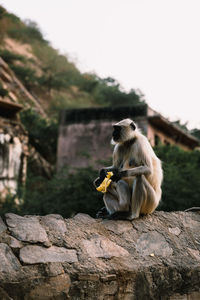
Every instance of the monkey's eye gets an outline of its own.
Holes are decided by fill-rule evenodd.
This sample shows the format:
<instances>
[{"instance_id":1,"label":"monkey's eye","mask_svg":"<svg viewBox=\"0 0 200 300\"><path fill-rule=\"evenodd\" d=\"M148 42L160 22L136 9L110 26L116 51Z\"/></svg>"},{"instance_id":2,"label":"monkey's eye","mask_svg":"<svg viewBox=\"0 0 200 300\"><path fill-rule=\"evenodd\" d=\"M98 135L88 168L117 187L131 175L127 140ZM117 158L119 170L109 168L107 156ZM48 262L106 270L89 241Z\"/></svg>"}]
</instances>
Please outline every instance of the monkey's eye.
<instances>
[{"instance_id":1,"label":"monkey's eye","mask_svg":"<svg viewBox=\"0 0 200 300\"><path fill-rule=\"evenodd\" d=\"M133 130L135 130L136 129L136 125L132 122L130 125Z\"/></svg>"},{"instance_id":2,"label":"monkey's eye","mask_svg":"<svg viewBox=\"0 0 200 300\"><path fill-rule=\"evenodd\" d=\"M120 131L121 129L121 127L117 125L113 125L114 130L116 131Z\"/></svg>"}]
</instances>

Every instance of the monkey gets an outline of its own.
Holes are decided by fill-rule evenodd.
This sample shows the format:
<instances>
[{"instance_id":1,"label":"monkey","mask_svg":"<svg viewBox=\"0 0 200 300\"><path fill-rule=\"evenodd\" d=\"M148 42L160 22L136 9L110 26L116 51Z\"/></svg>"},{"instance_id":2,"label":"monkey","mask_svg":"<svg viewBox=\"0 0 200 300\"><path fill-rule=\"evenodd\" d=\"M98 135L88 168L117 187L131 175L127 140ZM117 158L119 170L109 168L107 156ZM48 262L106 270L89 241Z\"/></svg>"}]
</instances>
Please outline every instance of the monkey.
<instances>
[{"instance_id":1,"label":"monkey","mask_svg":"<svg viewBox=\"0 0 200 300\"><path fill-rule=\"evenodd\" d=\"M161 186L163 178L163 174L161 162L155 153L146 137L140 131L135 123L130 119L125 119L113 125L112 142L114 145L113 158L113 162L112 166L104 168L100 170L100 176L94 181L94 185L97 187L102 181L108 171L112 171L114 175L111 178L112 181L103 197L105 207L98 211L97 218L116 219L123 219L132 220L139 217L141 214L144 215L152 213L158 205L162 195Z\"/></svg>"}]
</instances>

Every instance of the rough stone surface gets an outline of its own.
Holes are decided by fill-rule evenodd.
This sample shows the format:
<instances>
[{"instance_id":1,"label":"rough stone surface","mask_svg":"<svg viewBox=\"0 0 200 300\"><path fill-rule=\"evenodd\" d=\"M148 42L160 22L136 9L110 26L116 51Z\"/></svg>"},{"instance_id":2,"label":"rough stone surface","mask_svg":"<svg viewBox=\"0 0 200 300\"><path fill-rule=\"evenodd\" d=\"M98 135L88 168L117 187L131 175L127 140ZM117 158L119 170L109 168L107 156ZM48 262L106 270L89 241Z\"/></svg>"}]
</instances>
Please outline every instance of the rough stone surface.
<instances>
[{"instance_id":1,"label":"rough stone surface","mask_svg":"<svg viewBox=\"0 0 200 300\"><path fill-rule=\"evenodd\" d=\"M7 228L3 221L1 217L0 218L0 234L3 232L7 230Z\"/></svg>"},{"instance_id":2,"label":"rough stone surface","mask_svg":"<svg viewBox=\"0 0 200 300\"><path fill-rule=\"evenodd\" d=\"M101 237L95 237L90 240L84 240L82 241L83 247L87 253L89 257L95 257L106 258L117 257L128 256L129 254L129 252L116 244L116 243L111 242L109 239Z\"/></svg>"},{"instance_id":3,"label":"rough stone surface","mask_svg":"<svg viewBox=\"0 0 200 300\"><path fill-rule=\"evenodd\" d=\"M39 284L37 285L25 295L24 299L27 300L33 299L38 300L60 299L66 299L69 290L70 284L70 278L68 274L61 274L63 275L48 278L43 281Z\"/></svg>"},{"instance_id":4,"label":"rough stone surface","mask_svg":"<svg viewBox=\"0 0 200 300\"><path fill-rule=\"evenodd\" d=\"M44 229L40 224L38 218L35 216L26 217L22 217L12 213L8 213L7 215L6 213L6 221L10 231L13 235L15 237L19 240L21 241L33 243L39 243L37 242L43 243L48 246L49 246L49 242L46 231Z\"/></svg>"},{"instance_id":5,"label":"rough stone surface","mask_svg":"<svg viewBox=\"0 0 200 300\"><path fill-rule=\"evenodd\" d=\"M1 243L0 244L0 279L3 280L8 280L12 277L16 277L19 272L20 274L20 264L18 260L13 253L7 244Z\"/></svg>"},{"instance_id":6,"label":"rough stone surface","mask_svg":"<svg viewBox=\"0 0 200 300\"><path fill-rule=\"evenodd\" d=\"M168 256L172 255L173 251L172 248L171 248L163 235L157 232L153 231L154 232L145 233L141 234L141 235L137 241L136 248L138 252L142 255L152 255L152 256L156 255L165 257Z\"/></svg>"},{"instance_id":7,"label":"rough stone surface","mask_svg":"<svg viewBox=\"0 0 200 300\"><path fill-rule=\"evenodd\" d=\"M0 300L52 300L76 299L103 300L200 300L200 212L155 212L154 214L131 221L114 221L94 219L84 214L79 214L70 219L65 219L58 215L36 216L26 216L22 217L12 214L6 214L6 221L8 228L0 219Z\"/></svg>"},{"instance_id":8,"label":"rough stone surface","mask_svg":"<svg viewBox=\"0 0 200 300\"><path fill-rule=\"evenodd\" d=\"M46 249L43 247L35 245L24 246L20 251L20 259L23 263L30 264L42 263L55 262L67 262L71 263L76 262L78 261L76 253L76 251L60 247L55 246L49 247L51 248Z\"/></svg>"}]
</instances>

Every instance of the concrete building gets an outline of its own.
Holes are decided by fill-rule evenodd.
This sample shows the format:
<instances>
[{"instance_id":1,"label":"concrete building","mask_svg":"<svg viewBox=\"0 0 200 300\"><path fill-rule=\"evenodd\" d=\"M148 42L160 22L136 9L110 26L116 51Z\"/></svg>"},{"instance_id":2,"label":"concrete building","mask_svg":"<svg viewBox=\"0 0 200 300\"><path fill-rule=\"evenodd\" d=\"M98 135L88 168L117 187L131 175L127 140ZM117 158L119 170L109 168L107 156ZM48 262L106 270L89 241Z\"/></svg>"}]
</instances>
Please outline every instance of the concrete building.
<instances>
[{"instance_id":1,"label":"concrete building","mask_svg":"<svg viewBox=\"0 0 200 300\"><path fill-rule=\"evenodd\" d=\"M26 132L21 124L17 114L22 108L22 106L18 104L1 100L0 101L0 199L2 201L9 192L13 194L17 191L18 185L20 183L25 183L26 175L27 156L28 144L28 140Z\"/></svg>"},{"instance_id":2,"label":"concrete building","mask_svg":"<svg viewBox=\"0 0 200 300\"><path fill-rule=\"evenodd\" d=\"M130 118L134 120L143 133L146 135L152 146L158 145L159 143L168 144L175 144L184 149L185 150L192 150L199 145L199 141L194 137L170 122L161 115L146 105L141 105L134 107L98 108L77 109L65 110L61 112L58 144L57 161L57 167L59 169L65 166L76 167L87 167L91 165L97 167L102 167L102 165L108 165L111 157L113 148L110 143L112 132L112 124L125 118Z\"/></svg>"}]
</instances>

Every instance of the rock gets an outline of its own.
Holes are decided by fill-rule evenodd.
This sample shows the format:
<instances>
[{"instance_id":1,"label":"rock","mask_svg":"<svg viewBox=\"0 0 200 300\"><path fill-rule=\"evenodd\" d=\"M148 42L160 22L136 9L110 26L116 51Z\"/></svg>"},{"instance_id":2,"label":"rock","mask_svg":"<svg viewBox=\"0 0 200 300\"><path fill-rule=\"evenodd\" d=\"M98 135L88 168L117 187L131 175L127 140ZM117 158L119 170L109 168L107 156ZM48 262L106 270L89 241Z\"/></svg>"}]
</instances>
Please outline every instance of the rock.
<instances>
[{"instance_id":1,"label":"rock","mask_svg":"<svg viewBox=\"0 0 200 300\"><path fill-rule=\"evenodd\" d=\"M163 235L157 232L153 231L148 233L143 233L137 241L136 248L139 253L144 256L149 255L154 256L154 255L166 257L172 255L173 251L173 249L171 248L166 240Z\"/></svg>"},{"instance_id":2,"label":"rock","mask_svg":"<svg viewBox=\"0 0 200 300\"><path fill-rule=\"evenodd\" d=\"M16 278L19 273L20 273L21 267L21 266L18 260L13 253L9 247L9 246L3 243L0 243L0 280L4 281L11 280L14 278Z\"/></svg>"},{"instance_id":3,"label":"rock","mask_svg":"<svg viewBox=\"0 0 200 300\"><path fill-rule=\"evenodd\" d=\"M0 299L3 300L12 300L12 298L8 296L8 295L1 287L0 289Z\"/></svg>"},{"instance_id":4,"label":"rock","mask_svg":"<svg viewBox=\"0 0 200 300\"><path fill-rule=\"evenodd\" d=\"M64 273L64 270L61 263L55 262L51 263L46 264L46 271L48 275L49 273L49 276L56 276Z\"/></svg>"},{"instance_id":5,"label":"rock","mask_svg":"<svg viewBox=\"0 0 200 300\"><path fill-rule=\"evenodd\" d=\"M3 221L1 217L0 218L0 234L7 230L7 228Z\"/></svg>"},{"instance_id":6,"label":"rock","mask_svg":"<svg viewBox=\"0 0 200 300\"><path fill-rule=\"evenodd\" d=\"M24 300L40 300L61 299L66 299L70 286L70 278L68 274L65 274L54 277L51 277L45 280L32 289L31 289L29 293L26 294Z\"/></svg>"},{"instance_id":7,"label":"rock","mask_svg":"<svg viewBox=\"0 0 200 300\"><path fill-rule=\"evenodd\" d=\"M20 259L23 263L30 264L42 263L57 262L66 262L71 263L76 262L78 261L77 257L76 252L75 250L67 249L66 248L53 246L47 249L43 247L34 245L29 245L31 246L26 246L21 249L20 252Z\"/></svg>"},{"instance_id":8,"label":"rock","mask_svg":"<svg viewBox=\"0 0 200 300\"><path fill-rule=\"evenodd\" d=\"M86 214L80 213L76 215L75 215L73 219L82 223L86 225L89 225L97 222L97 220L96 220L90 216Z\"/></svg>"},{"instance_id":9,"label":"rock","mask_svg":"<svg viewBox=\"0 0 200 300\"><path fill-rule=\"evenodd\" d=\"M48 238L46 232L42 226L41 226L37 217L36 216L26 217L22 217L12 213L7 213L6 216L6 221L10 231L13 235L15 237L21 241L35 243L39 242L45 244L46 246L50 246Z\"/></svg>"},{"instance_id":10,"label":"rock","mask_svg":"<svg viewBox=\"0 0 200 300\"><path fill-rule=\"evenodd\" d=\"M18 249L19 249L23 247L23 244L15 238L11 236L10 237L9 245L11 248Z\"/></svg>"},{"instance_id":11,"label":"rock","mask_svg":"<svg viewBox=\"0 0 200 300\"><path fill-rule=\"evenodd\" d=\"M54 214L49 214L51 215L48 215L41 217L41 221L42 225L46 227L49 230L54 232L58 235L63 235L67 232L66 225L62 216Z\"/></svg>"},{"instance_id":12,"label":"rock","mask_svg":"<svg viewBox=\"0 0 200 300\"><path fill-rule=\"evenodd\" d=\"M178 236L181 232L181 230L177 227L173 227L175 228L169 228L169 232L173 234Z\"/></svg>"},{"instance_id":13,"label":"rock","mask_svg":"<svg viewBox=\"0 0 200 300\"><path fill-rule=\"evenodd\" d=\"M75 300L112 300L116 299L131 300L184 300L200 300L200 292L199 278L200 270L200 212L156 212L151 215L139 218L131 222L127 221L121 221L94 219L84 214L78 214L74 218L66 219L58 215L36 216L28 216L22 217L12 214L6 214L8 229L3 223L0 244L0 299L5 300L53 300L62 300L66 299ZM53 244L48 248L44 247L49 240Z\"/></svg>"},{"instance_id":14,"label":"rock","mask_svg":"<svg viewBox=\"0 0 200 300\"><path fill-rule=\"evenodd\" d=\"M116 234L120 234L124 233L133 229L133 227L131 223L130 222L126 222L126 223L122 221L119 220L118 222L113 221L103 220L102 222L106 229L111 231L115 233Z\"/></svg>"},{"instance_id":15,"label":"rock","mask_svg":"<svg viewBox=\"0 0 200 300\"><path fill-rule=\"evenodd\" d=\"M89 257L109 258L114 257L120 257L127 256L129 255L128 251L119 246L108 239L103 237L95 237L90 240L84 240L82 241L83 247L87 253Z\"/></svg>"}]
</instances>

